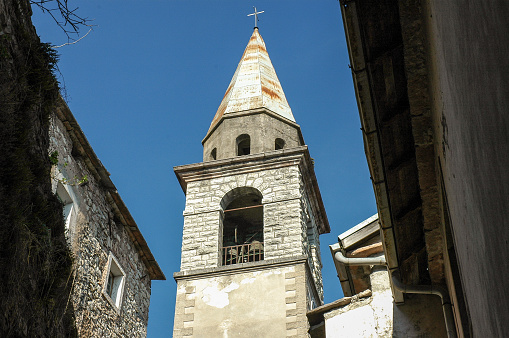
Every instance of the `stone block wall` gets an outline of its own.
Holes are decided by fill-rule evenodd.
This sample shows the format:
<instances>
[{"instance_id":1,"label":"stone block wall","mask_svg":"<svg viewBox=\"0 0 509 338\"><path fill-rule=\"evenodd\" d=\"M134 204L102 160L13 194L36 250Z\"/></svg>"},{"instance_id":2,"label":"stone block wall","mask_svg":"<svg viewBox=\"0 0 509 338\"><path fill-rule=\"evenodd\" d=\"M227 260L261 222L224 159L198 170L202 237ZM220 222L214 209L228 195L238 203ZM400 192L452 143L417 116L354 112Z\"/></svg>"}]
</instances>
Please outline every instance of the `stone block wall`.
<instances>
[{"instance_id":1,"label":"stone block wall","mask_svg":"<svg viewBox=\"0 0 509 338\"><path fill-rule=\"evenodd\" d=\"M184 226L182 244L181 267L181 271L190 270L199 268L212 267L218 266L220 258L219 254L220 250L218 242L219 238L220 211L210 211L201 213L190 214L184 215Z\"/></svg>"},{"instance_id":2,"label":"stone block wall","mask_svg":"<svg viewBox=\"0 0 509 338\"><path fill-rule=\"evenodd\" d=\"M145 337L148 319L151 281L148 271L125 228L119 220L119 213L112 209L111 197L85 160L68 131L69 122L61 120L54 114L51 119L50 132L50 153L58 151L58 164L54 166L52 172L54 187L58 184L62 184L73 200L73 204L68 231L68 239L74 258L73 290L70 304L74 309L79 336L126 337ZM110 252L114 255L125 273L125 282L120 310L110 303L103 293L104 286L107 278L108 257ZM87 176L88 183L81 185L75 181Z\"/></svg>"},{"instance_id":3,"label":"stone block wall","mask_svg":"<svg viewBox=\"0 0 509 338\"><path fill-rule=\"evenodd\" d=\"M301 201L304 191L304 186L299 166L295 165L279 168L254 171L246 173L223 175L212 178L188 182L184 218L183 243L182 248L181 271L203 268L217 267L220 263L221 223L221 202L227 193L238 187L250 187L259 191L263 195L264 231L264 252L266 260L277 258L297 256L306 254L305 244L307 240L306 222L301 211Z\"/></svg>"},{"instance_id":4,"label":"stone block wall","mask_svg":"<svg viewBox=\"0 0 509 338\"><path fill-rule=\"evenodd\" d=\"M319 235L316 218L313 212L308 194L306 192L301 199L301 217L304 221L302 225L302 229L303 233L306 233L306 237L303 243L305 252L306 252L308 259L308 263L311 273L317 294L313 296L316 298L313 303L317 306L323 303L323 283L321 270L322 266L320 247Z\"/></svg>"}]
</instances>

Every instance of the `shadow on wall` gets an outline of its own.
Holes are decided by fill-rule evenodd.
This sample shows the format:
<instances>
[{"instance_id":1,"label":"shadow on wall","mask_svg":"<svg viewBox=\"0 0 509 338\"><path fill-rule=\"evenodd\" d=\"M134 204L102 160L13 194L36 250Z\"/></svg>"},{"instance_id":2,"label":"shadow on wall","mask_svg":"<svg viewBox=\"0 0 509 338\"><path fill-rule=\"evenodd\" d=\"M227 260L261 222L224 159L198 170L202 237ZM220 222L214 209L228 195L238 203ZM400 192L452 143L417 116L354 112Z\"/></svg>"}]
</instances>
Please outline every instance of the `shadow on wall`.
<instances>
[{"instance_id":1,"label":"shadow on wall","mask_svg":"<svg viewBox=\"0 0 509 338\"><path fill-rule=\"evenodd\" d=\"M346 297L342 300L348 300L345 305L324 313L325 325L325 337L431 337L436 338L447 337L440 297L432 295L405 295L405 303L396 305L393 300L387 271L385 267L376 267L371 270L370 277L371 290L366 290L352 297ZM311 337L323 337L323 333L314 335Z\"/></svg>"},{"instance_id":2,"label":"shadow on wall","mask_svg":"<svg viewBox=\"0 0 509 338\"><path fill-rule=\"evenodd\" d=\"M405 296L405 303L399 305L393 304L392 308L393 328L393 337L407 337L411 336L420 337L432 337L436 338L443 337L447 337L444 319L440 297L433 295L422 295L413 294Z\"/></svg>"}]
</instances>

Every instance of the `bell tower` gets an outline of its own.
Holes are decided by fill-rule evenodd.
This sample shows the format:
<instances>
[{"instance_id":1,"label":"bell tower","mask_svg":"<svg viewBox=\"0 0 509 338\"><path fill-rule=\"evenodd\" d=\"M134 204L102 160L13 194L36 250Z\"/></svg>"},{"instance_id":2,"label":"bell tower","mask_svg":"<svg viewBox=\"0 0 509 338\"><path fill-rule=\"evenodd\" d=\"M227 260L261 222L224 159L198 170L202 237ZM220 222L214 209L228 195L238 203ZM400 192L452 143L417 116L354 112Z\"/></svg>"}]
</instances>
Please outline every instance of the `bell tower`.
<instances>
[{"instance_id":1,"label":"bell tower","mask_svg":"<svg viewBox=\"0 0 509 338\"><path fill-rule=\"evenodd\" d=\"M259 337L307 337L307 311L323 303L323 295L319 235L330 231L310 156L268 54L259 30L256 26L202 144L204 149L203 162L175 167L174 170L186 196L180 272L173 274L178 286L174 324L174 337Z\"/></svg>"}]
</instances>

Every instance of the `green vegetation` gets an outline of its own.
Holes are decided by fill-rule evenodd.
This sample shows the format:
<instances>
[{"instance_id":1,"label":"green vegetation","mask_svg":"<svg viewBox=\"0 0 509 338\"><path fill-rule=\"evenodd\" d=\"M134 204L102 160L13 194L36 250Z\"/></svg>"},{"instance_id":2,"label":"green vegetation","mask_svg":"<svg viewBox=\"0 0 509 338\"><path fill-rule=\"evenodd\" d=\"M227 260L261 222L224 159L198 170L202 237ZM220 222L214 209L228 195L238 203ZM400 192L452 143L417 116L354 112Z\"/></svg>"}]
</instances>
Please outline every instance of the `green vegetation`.
<instances>
[{"instance_id":1,"label":"green vegetation","mask_svg":"<svg viewBox=\"0 0 509 338\"><path fill-rule=\"evenodd\" d=\"M58 84L53 74L58 58L55 50L40 42L30 22L30 7L27 1L6 0L3 15L9 17L11 26L0 38L0 148L2 152L0 159L0 337L72 337L77 335L74 323L72 304L70 300L72 277L72 259L64 234L65 228L61 204L51 190L50 172L52 164L48 159L49 133L49 117L59 96Z\"/></svg>"},{"instance_id":2,"label":"green vegetation","mask_svg":"<svg viewBox=\"0 0 509 338\"><path fill-rule=\"evenodd\" d=\"M62 176L61 178L58 177L54 175L51 175L53 179L58 181L63 184L72 186L81 185L88 183L88 176L86 175L79 177L76 175L72 178L67 178ZM57 169L61 174L62 172L60 168L58 168L59 161L58 158L58 151L55 151L50 154L49 158L50 162L53 166L57 166ZM67 161L63 165L63 167L67 167L68 165Z\"/></svg>"}]
</instances>

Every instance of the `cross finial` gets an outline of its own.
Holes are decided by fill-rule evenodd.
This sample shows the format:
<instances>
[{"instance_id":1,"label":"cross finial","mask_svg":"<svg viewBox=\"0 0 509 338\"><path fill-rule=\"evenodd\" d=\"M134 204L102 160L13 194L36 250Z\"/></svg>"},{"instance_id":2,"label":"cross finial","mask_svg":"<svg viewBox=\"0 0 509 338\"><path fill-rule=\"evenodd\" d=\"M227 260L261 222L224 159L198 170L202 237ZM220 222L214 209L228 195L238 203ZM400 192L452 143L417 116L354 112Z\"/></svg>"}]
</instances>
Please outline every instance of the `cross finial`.
<instances>
[{"instance_id":1,"label":"cross finial","mask_svg":"<svg viewBox=\"0 0 509 338\"><path fill-rule=\"evenodd\" d=\"M258 28L257 25L258 20L258 16L257 15L265 12L263 11L257 12L256 6L255 8L253 5L254 11L255 12L247 15L248 16L252 16L254 15L255 20L255 24L254 28Z\"/></svg>"}]
</instances>

